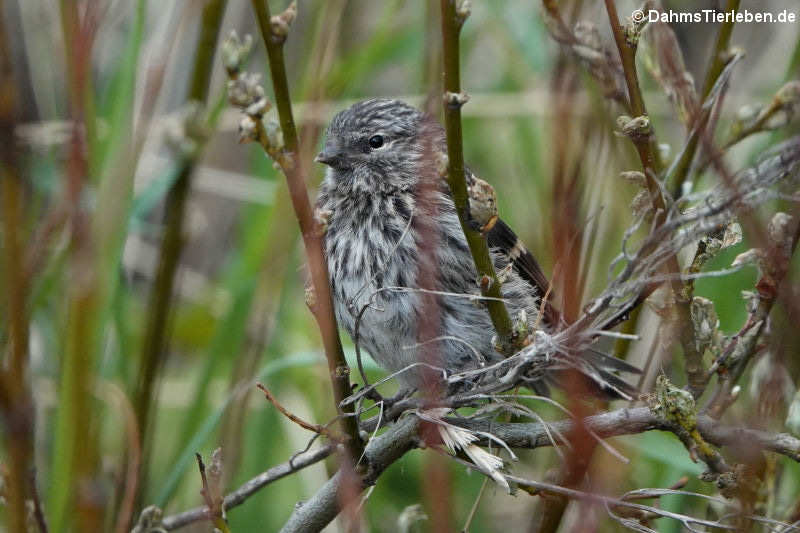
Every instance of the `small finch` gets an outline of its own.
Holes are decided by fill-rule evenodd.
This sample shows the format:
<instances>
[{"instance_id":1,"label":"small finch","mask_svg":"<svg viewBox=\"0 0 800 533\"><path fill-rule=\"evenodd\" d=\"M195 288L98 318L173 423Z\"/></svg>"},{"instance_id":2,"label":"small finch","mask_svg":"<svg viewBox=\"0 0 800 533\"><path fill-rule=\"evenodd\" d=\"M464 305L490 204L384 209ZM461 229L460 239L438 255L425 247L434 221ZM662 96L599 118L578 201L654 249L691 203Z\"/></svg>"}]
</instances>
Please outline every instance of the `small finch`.
<instances>
[{"instance_id":1,"label":"small finch","mask_svg":"<svg viewBox=\"0 0 800 533\"><path fill-rule=\"evenodd\" d=\"M485 306L475 304L479 294L478 275L441 168L447 142L443 128L428 115L396 99L371 99L357 103L336 115L327 129L326 142L315 161L329 166L319 193L316 209L325 216L324 246L338 323L384 368L395 373L404 385L420 388L423 374L417 362L433 363L450 373L479 367L499 361L504 356L495 349L493 326ZM521 329L531 331L534 327L555 328L559 314L546 302L543 315L539 320L541 302L549 283L533 256L505 222L492 216L489 222L475 227L484 231L497 273L503 278L502 295L511 316L526 322ZM633 389L610 370L637 370L620 360L595 353L576 355L587 359L574 366L590 377L601 389L615 396L628 397ZM489 186L467 170L467 183L484 190ZM535 373L542 386L554 376L556 368ZM433 346L438 362L424 359ZM433 296L436 304L432 310L426 304Z\"/></svg>"}]
</instances>

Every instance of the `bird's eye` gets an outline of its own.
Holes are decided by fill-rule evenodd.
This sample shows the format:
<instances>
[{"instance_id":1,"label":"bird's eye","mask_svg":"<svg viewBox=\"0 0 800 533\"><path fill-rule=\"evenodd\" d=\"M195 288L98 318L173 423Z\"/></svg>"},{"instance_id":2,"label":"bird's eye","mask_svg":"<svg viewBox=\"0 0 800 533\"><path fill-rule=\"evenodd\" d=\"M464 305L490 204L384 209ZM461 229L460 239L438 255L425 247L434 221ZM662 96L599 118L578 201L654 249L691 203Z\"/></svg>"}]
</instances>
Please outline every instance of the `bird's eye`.
<instances>
[{"instance_id":1,"label":"bird's eye","mask_svg":"<svg viewBox=\"0 0 800 533\"><path fill-rule=\"evenodd\" d=\"M384 140L383 136L379 135L375 135L371 137L370 138L368 142L370 147L374 149L380 148L384 144Z\"/></svg>"}]
</instances>

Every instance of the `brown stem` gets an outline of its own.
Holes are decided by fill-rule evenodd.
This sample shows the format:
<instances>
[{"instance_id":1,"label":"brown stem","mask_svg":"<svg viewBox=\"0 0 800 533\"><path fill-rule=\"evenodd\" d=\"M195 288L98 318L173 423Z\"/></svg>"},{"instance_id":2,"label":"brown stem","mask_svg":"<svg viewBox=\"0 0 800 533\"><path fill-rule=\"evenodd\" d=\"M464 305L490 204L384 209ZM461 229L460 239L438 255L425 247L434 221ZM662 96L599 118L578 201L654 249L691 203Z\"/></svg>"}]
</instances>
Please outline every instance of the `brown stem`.
<instances>
[{"instance_id":1,"label":"brown stem","mask_svg":"<svg viewBox=\"0 0 800 533\"><path fill-rule=\"evenodd\" d=\"M283 53L283 45L287 36L276 29L272 24L268 0L251 0L267 51L275 99L289 163L282 166L287 182L293 207L299 224L306 252L315 296L314 315L321 334L330 375L337 412L341 415L342 430L348 437L346 445L351 463L356 467L362 457L363 447L352 405L342 407L342 401L351 394L350 370L345 359L334 311L328 271L323 251L320 228L314 217L306 186L306 173L298 151L299 143L291 106L291 101Z\"/></svg>"},{"instance_id":2,"label":"brown stem","mask_svg":"<svg viewBox=\"0 0 800 533\"><path fill-rule=\"evenodd\" d=\"M29 389L28 366L29 324L26 301L27 285L23 266L25 237L23 233L24 185L23 178L19 173L14 130L19 117L17 87L12 65L10 48L6 36L2 2L0 2L0 188L2 212L3 286L6 292L3 303L7 348L0 365L0 420L3 430L4 449L8 455L5 463L8 469L7 482L8 509L7 516L9 530L14 533L26 531L27 510L25 501L28 493L29 473L34 454L33 423L33 400Z\"/></svg>"},{"instance_id":3,"label":"brown stem","mask_svg":"<svg viewBox=\"0 0 800 533\"><path fill-rule=\"evenodd\" d=\"M515 345L512 322L507 309L502 301L501 283L497 278L486 241L482 234L471 226L469 211L469 204L463 154L461 119L461 107L464 101L460 86L459 43L459 33L465 17L456 12L456 0L441 0L444 76L444 116L447 139L448 165L448 182L459 220L480 277L486 281L481 283L481 289L484 296L488 297L487 306L493 325L499 336L501 348L508 354L514 351Z\"/></svg>"},{"instance_id":4,"label":"brown stem","mask_svg":"<svg viewBox=\"0 0 800 533\"><path fill-rule=\"evenodd\" d=\"M679 330L678 335L682 346L685 359L690 392L696 397L701 393L704 382L704 372L701 353L697 350L693 325L690 318L690 309L691 295L686 293L680 279L676 276L671 285L676 301L675 310ZM628 41L620 24L616 9L615 0L604 0L617 47L621 58L633 114L638 117L647 115L646 109L639 85L635 62L636 46ZM647 186L655 215L654 228L658 227L665 221L666 209L660 186L656 183L657 169L652 130L645 136L634 135L633 139L643 167ZM677 258L674 254L667 262L666 269L674 274L681 272Z\"/></svg>"},{"instance_id":5,"label":"brown stem","mask_svg":"<svg viewBox=\"0 0 800 533\"><path fill-rule=\"evenodd\" d=\"M260 383L257 383L257 388L263 392L267 400L283 415L291 421L303 428L318 434L324 435L336 442L341 442L346 440L343 436L333 433L325 426L308 422L287 410L272 394L267 387Z\"/></svg>"}]
</instances>

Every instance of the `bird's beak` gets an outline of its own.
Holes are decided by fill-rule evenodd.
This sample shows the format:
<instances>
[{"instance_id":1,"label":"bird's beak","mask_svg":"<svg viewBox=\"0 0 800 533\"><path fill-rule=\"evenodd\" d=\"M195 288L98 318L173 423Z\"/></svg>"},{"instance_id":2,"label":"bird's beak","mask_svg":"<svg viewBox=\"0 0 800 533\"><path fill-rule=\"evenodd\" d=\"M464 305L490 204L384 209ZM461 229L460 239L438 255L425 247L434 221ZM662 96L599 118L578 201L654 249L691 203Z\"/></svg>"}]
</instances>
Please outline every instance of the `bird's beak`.
<instances>
[{"instance_id":1,"label":"bird's beak","mask_svg":"<svg viewBox=\"0 0 800 533\"><path fill-rule=\"evenodd\" d=\"M320 163L330 166L334 165L338 158L337 155L332 152L325 150L323 150L315 157L314 161Z\"/></svg>"}]
</instances>

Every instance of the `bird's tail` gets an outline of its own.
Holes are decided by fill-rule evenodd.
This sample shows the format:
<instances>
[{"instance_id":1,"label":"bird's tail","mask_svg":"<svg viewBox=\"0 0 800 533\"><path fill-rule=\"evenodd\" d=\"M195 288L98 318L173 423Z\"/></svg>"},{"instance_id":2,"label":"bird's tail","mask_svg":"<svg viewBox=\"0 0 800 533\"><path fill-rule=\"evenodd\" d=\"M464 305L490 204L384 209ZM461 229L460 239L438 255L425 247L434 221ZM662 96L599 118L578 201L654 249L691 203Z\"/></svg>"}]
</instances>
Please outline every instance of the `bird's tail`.
<instances>
[{"instance_id":1,"label":"bird's tail","mask_svg":"<svg viewBox=\"0 0 800 533\"><path fill-rule=\"evenodd\" d=\"M592 348L589 348L579 355L559 358L561 362L554 365L546 374L545 379L532 384L536 394L549 395L549 385L557 385L563 388L568 374L576 372L587 378L587 384L591 390L599 396L609 399L615 399L634 400L639 394L639 390L617 374L619 372L634 374L641 374L641 370L625 361Z\"/></svg>"}]
</instances>

